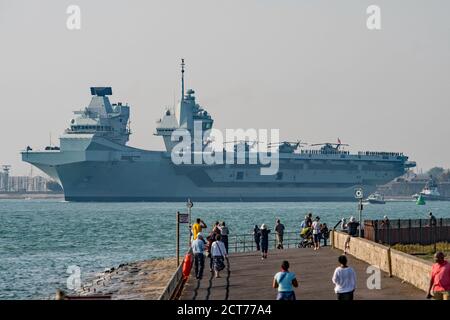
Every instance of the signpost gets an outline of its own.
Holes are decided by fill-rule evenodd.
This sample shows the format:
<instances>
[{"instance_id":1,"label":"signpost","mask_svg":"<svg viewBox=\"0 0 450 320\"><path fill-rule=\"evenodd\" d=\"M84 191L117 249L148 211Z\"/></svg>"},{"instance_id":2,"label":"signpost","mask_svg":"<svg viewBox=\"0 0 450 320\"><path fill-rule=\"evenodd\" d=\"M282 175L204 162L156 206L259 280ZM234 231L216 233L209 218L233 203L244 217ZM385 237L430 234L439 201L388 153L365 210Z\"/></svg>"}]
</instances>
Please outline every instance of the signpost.
<instances>
[{"instance_id":1,"label":"signpost","mask_svg":"<svg viewBox=\"0 0 450 320\"><path fill-rule=\"evenodd\" d=\"M363 189L361 188L357 188L355 191L355 198L359 200L358 206L359 216L359 237L363 236L362 235L362 228L363 226L362 217L363 203L362 203L364 195L363 193Z\"/></svg>"},{"instance_id":2,"label":"signpost","mask_svg":"<svg viewBox=\"0 0 450 320\"><path fill-rule=\"evenodd\" d=\"M188 208L188 212L189 232L189 247L191 244L191 234L192 230L191 215L191 209L193 206L193 202L192 202L189 197L186 204L187 210Z\"/></svg>"},{"instance_id":3,"label":"signpost","mask_svg":"<svg viewBox=\"0 0 450 320\"><path fill-rule=\"evenodd\" d=\"M176 227L176 248L177 264L177 268L180 264L180 258L179 254L180 248L180 223L188 223L189 221L189 214L181 213L178 211L176 214L176 220L177 218Z\"/></svg>"}]
</instances>

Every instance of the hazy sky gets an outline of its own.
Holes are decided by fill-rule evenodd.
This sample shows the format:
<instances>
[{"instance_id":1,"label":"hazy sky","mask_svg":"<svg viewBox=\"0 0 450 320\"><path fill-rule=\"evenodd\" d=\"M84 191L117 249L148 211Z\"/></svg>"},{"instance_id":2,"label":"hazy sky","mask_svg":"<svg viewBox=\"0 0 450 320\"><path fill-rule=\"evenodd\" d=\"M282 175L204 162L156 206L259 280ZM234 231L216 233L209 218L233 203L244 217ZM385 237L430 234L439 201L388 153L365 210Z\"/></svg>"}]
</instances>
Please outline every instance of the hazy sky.
<instances>
[{"instance_id":1,"label":"hazy sky","mask_svg":"<svg viewBox=\"0 0 450 320\"><path fill-rule=\"evenodd\" d=\"M13 164L12 174L27 174L30 166L21 162L19 152L28 145L36 149L48 146L51 131L54 143L68 125L74 111L83 108L90 102L89 86L113 86L113 100L131 104L132 135L130 145L150 149L163 149L162 137L154 136L155 122L180 94L179 70L180 58L186 58L186 86L195 89L198 101L214 116L216 128L279 128L282 139L301 139L311 143L340 140L351 145L349 150L400 151L406 153L424 170L435 165L450 167L449 125L450 89L450 0L347 1L277 0L182 0L178 1L44 0L40 1L0 0L0 93L1 105L0 140L0 164ZM366 28L366 8L372 4L380 5L382 30L371 31ZM71 31L66 28L66 9L71 3L81 7L81 30Z\"/></svg>"}]
</instances>

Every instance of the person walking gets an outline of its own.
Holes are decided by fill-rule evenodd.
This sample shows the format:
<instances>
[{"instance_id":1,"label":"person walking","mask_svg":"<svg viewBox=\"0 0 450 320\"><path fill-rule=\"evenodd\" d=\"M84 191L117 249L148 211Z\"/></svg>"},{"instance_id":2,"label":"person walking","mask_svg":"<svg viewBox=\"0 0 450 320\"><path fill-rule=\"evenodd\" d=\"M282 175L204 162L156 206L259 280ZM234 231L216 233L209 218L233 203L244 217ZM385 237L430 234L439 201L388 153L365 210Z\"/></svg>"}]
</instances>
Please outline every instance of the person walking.
<instances>
[{"instance_id":1,"label":"person walking","mask_svg":"<svg viewBox=\"0 0 450 320\"><path fill-rule=\"evenodd\" d=\"M432 212L429 212L429 221L427 226L431 227L435 227L437 224L437 220L435 216L434 216Z\"/></svg>"},{"instance_id":2,"label":"person walking","mask_svg":"<svg viewBox=\"0 0 450 320\"><path fill-rule=\"evenodd\" d=\"M267 259L268 250L269 234L272 231L266 228L268 227L264 224L262 224L260 229L261 237L261 246L262 260Z\"/></svg>"},{"instance_id":3,"label":"person walking","mask_svg":"<svg viewBox=\"0 0 450 320\"><path fill-rule=\"evenodd\" d=\"M337 300L353 300L354 296L354 292L356 288L356 275L353 268L347 266L347 259L345 255L341 255L338 259L340 265L335 270L332 279L333 284L335 284L334 290L337 296Z\"/></svg>"},{"instance_id":4,"label":"person walking","mask_svg":"<svg viewBox=\"0 0 450 320\"><path fill-rule=\"evenodd\" d=\"M229 229L226 225L225 221L222 221L221 225L220 226L220 232L222 240L225 246L226 251L227 255L229 251L227 250L229 249L228 244Z\"/></svg>"},{"instance_id":5,"label":"person walking","mask_svg":"<svg viewBox=\"0 0 450 320\"><path fill-rule=\"evenodd\" d=\"M381 220L381 228L387 229L388 227L389 229L390 221L387 215L384 215L383 220Z\"/></svg>"},{"instance_id":6,"label":"person walking","mask_svg":"<svg viewBox=\"0 0 450 320\"><path fill-rule=\"evenodd\" d=\"M220 226L220 222L218 221L217 220L214 224L214 228L213 226L212 232L214 235L214 240L217 235L221 234Z\"/></svg>"},{"instance_id":7,"label":"person walking","mask_svg":"<svg viewBox=\"0 0 450 320\"><path fill-rule=\"evenodd\" d=\"M300 226L300 230L302 230L306 228L306 221L307 217L306 215L304 219L301 223Z\"/></svg>"},{"instance_id":8,"label":"person walking","mask_svg":"<svg viewBox=\"0 0 450 320\"><path fill-rule=\"evenodd\" d=\"M254 240L256 244L256 250L259 251L260 251L260 245L261 235L260 230L258 226L259 225L255 225L253 231Z\"/></svg>"},{"instance_id":9,"label":"person walking","mask_svg":"<svg viewBox=\"0 0 450 320\"><path fill-rule=\"evenodd\" d=\"M306 228L311 227L313 222L312 217L312 213L308 213L308 214L305 218L305 225L304 227Z\"/></svg>"},{"instance_id":10,"label":"person walking","mask_svg":"<svg viewBox=\"0 0 450 320\"><path fill-rule=\"evenodd\" d=\"M272 284L273 288L278 289L276 300L296 300L294 288L298 288L298 282L295 273L289 271L289 261L283 261L281 265L281 271L275 274Z\"/></svg>"},{"instance_id":11,"label":"person walking","mask_svg":"<svg viewBox=\"0 0 450 320\"><path fill-rule=\"evenodd\" d=\"M340 224L340 231L343 232L348 233L348 231L347 222L345 218L342 218L339 224Z\"/></svg>"},{"instance_id":12,"label":"person walking","mask_svg":"<svg viewBox=\"0 0 450 320\"><path fill-rule=\"evenodd\" d=\"M320 233L321 235L321 239L323 239L324 243L324 247L327 246L327 241L329 237L329 230L326 223L323 223L321 227Z\"/></svg>"},{"instance_id":13,"label":"person walking","mask_svg":"<svg viewBox=\"0 0 450 320\"><path fill-rule=\"evenodd\" d=\"M207 247L207 253L210 260L209 262L210 268L210 272L213 272L213 260L212 247L213 243L217 240L217 236L220 235L219 223L217 220L212 230L208 236L207 239L208 246Z\"/></svg>"},{"instance_id":14,"label":"person walking","mask_svg":"<svg viewBox=\"0 0 450 320\"><path fill-rule=\"evenodd\" d=\"M445 260L445 256L443 252L437 252L434 257L435 261L432 267L429 288L427 294L427 299L432 298L432 297L436 300L450 300L450 264Z\"/></svg>"},{"instance_id":15,"label":"person walking","mask_svg":"<svg viewBox=\"0 0 450 320\"><path fill-rule=\"evenodd\" d=\"M351 237L352 236L348 235L347 234L346 239L344 243L344 252L343 250L344 255L347 255L348 254L350 250L350 245Z\"/></svg>"},{"instance_id":16,"label":"person walking","mask_svg":"<svg viewBox=\"0 0 450 320\"><path fill-rule=\"evenodd\" d=\"M202 233L201 232L197 234L197 238L192 242L192 248L194 256L195 273L196 277L198 280L202 279L204 268L205 259L204 254L206 242L204 241Z\"/></svg>"},{"instance_id":17,"label":"person walking","mask_svg":"<svg viewBox=\"0 0 450 320\"><path fill-rule=\"evenodd\" d=\"M196 221L192 227L192 234L193 240L196 240L198 235L198 233L202 232L202 230L207 228L207 225L199 218L197 218Z\"/></svg>"},{"instance_id":18,"label":"person walking","mask_svg":"<svg viewBox=\"0 0 450 320\"><path fill-rule=\"evenodd\" d=\"M320 217L317 216L312 224L313 233L314 249L315 250L319 250L320 248L320 227L321 229L320 222Z\"/></svg>"},{"instance_id":19,"label":"person walking","mask_svg":"<svg viewBox=\"0 0 450 320\"><path fill-rule=\"evenodd\" d=\"M211 252L213 257L213 262L215 274L215 277L218 278L220 277L220 271L224 269L225 267L224 259L228 257L227 253L226 252L224 243L221 240L221 236L220 234L216 236L216 241L212 243L212 248Z\"/></svg>"},{"instance_id":20,"label":"person walking","mask_svg":"<svg viewBox=\"0 0 450 320\"><path fill-rule=\"evenodd\" d=\"M280 221L280 219L277 219L275 228L277 245L277 249L283 249L283 239L285 227Z\"/></svg>"},{"instance_id":21,"label":"person walking","mask_svg":"<svg viewBox=\"0 0 450 320\"><path fill-rule=\"evenodd\" d=\"M356 219L352 216L351 215L350 220L347 225L348 230L348 234L351 236L356 237L358 234L358 228L360 224L360 223L356 221Z\"/></svg>"}]
</instances>

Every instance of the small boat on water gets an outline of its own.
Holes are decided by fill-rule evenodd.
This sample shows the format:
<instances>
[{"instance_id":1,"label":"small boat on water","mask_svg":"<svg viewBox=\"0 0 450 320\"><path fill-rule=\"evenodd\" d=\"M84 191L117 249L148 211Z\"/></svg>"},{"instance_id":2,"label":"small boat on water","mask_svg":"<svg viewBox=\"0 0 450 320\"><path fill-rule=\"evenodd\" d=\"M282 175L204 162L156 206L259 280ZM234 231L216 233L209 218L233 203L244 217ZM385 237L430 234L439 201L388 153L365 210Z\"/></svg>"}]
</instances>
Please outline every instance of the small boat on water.
<instances>
[{"instance_id":1,"label":"small boat on water","mask_svg":"<svg viewBox=\"0 0 450 320\"><path fill-rule=\"evenodd\" d=\"M422 198L424 200L444 200L444 197L439 193L437 184L433 181L429 181L425 186L420 193L413 195L413 198L419 201L419 198Z\"/></svg>"},{"instance_id":2,"label":"small boat on water","mask_svg":"<svg viewBox=\"0 0 450 320\"><path fill-rule=\"evenodd\" d=\"M381 194L377 192L376 192L372 194L367 198L367 202L368 202L372 204L385 204L384 196Z\"/></svg>"}]
</instances>

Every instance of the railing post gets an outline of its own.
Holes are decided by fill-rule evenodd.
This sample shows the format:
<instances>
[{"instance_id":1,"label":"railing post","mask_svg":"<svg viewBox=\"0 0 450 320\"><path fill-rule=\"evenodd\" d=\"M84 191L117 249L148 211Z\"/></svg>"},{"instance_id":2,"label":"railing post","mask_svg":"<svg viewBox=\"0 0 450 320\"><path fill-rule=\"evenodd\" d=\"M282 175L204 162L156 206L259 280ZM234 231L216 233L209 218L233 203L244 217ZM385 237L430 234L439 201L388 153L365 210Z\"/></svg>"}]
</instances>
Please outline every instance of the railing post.
<instances>
[{"instance_id":1,"label":"railing post","mask_svg":"<svg viewBox=\"0 0 450 320\"><path fill-rule=\"evenodd\" d=\"M237 253L237 236L235 236L235 253Z\"/></svg>"},{"instance_id":2,"label":"railing post","mask_svg":"<svg viewBox=\"0 0 450 320\"><path fill-rule=\"evenodd\" d=\"M434 255L437 251L436 247L437 239L437 220L435 224L435 225L432 226L433 230L432 228L433 236L433 253Z\"/></svg>"},{"instance_id":3,"label":"railing post","mask_svg":"<svg viewBox=\"0 0 450 320\"><path fill-rule=\"evenodd\" d=\"M391 234L390 221L387 225L387 242L390 248L391 244Z\"/></svg>"},{"instance_id":4,"label":"railing post","mask_svg":"<svg viewBox=\"0 0 450 320\"><path fill-rule=\"evenodd\" d=\"M244 254L246 251L246 238L244 237L246 237L244 234L243 239L243 248Z\"/></svg>"},{"instance_id":5,"label":"railing post","mask_svg":"<svg viewBox=\"0 0 450 320\"><path fill-rule=\"evenodd\" d=\"M423 244L422 237L422 219L419 219L419 244L423 245L421 244Z\"/></svg>"},{"instance_id":6,"label":"railing post","mask_svg":"<svg viewBox=\"0 0 450 320\"><path fill-rule=\"evenodd\" d=\"M373 240L375 243L378 243L380 239L379 238L378 221L379 220L372 220L372 224L373 236L374 237Z\"/></svg>"},{"instance_id":7,"label":"railing post","mask_svg":"<svg viewBox=\"0 0 450 320\"><path fill-rule=\"evenodd\" d=\"M411 234L411 219L408 219L408 238L407 242L410 243L412 243Z\"/></svg>"}]
</instances>

